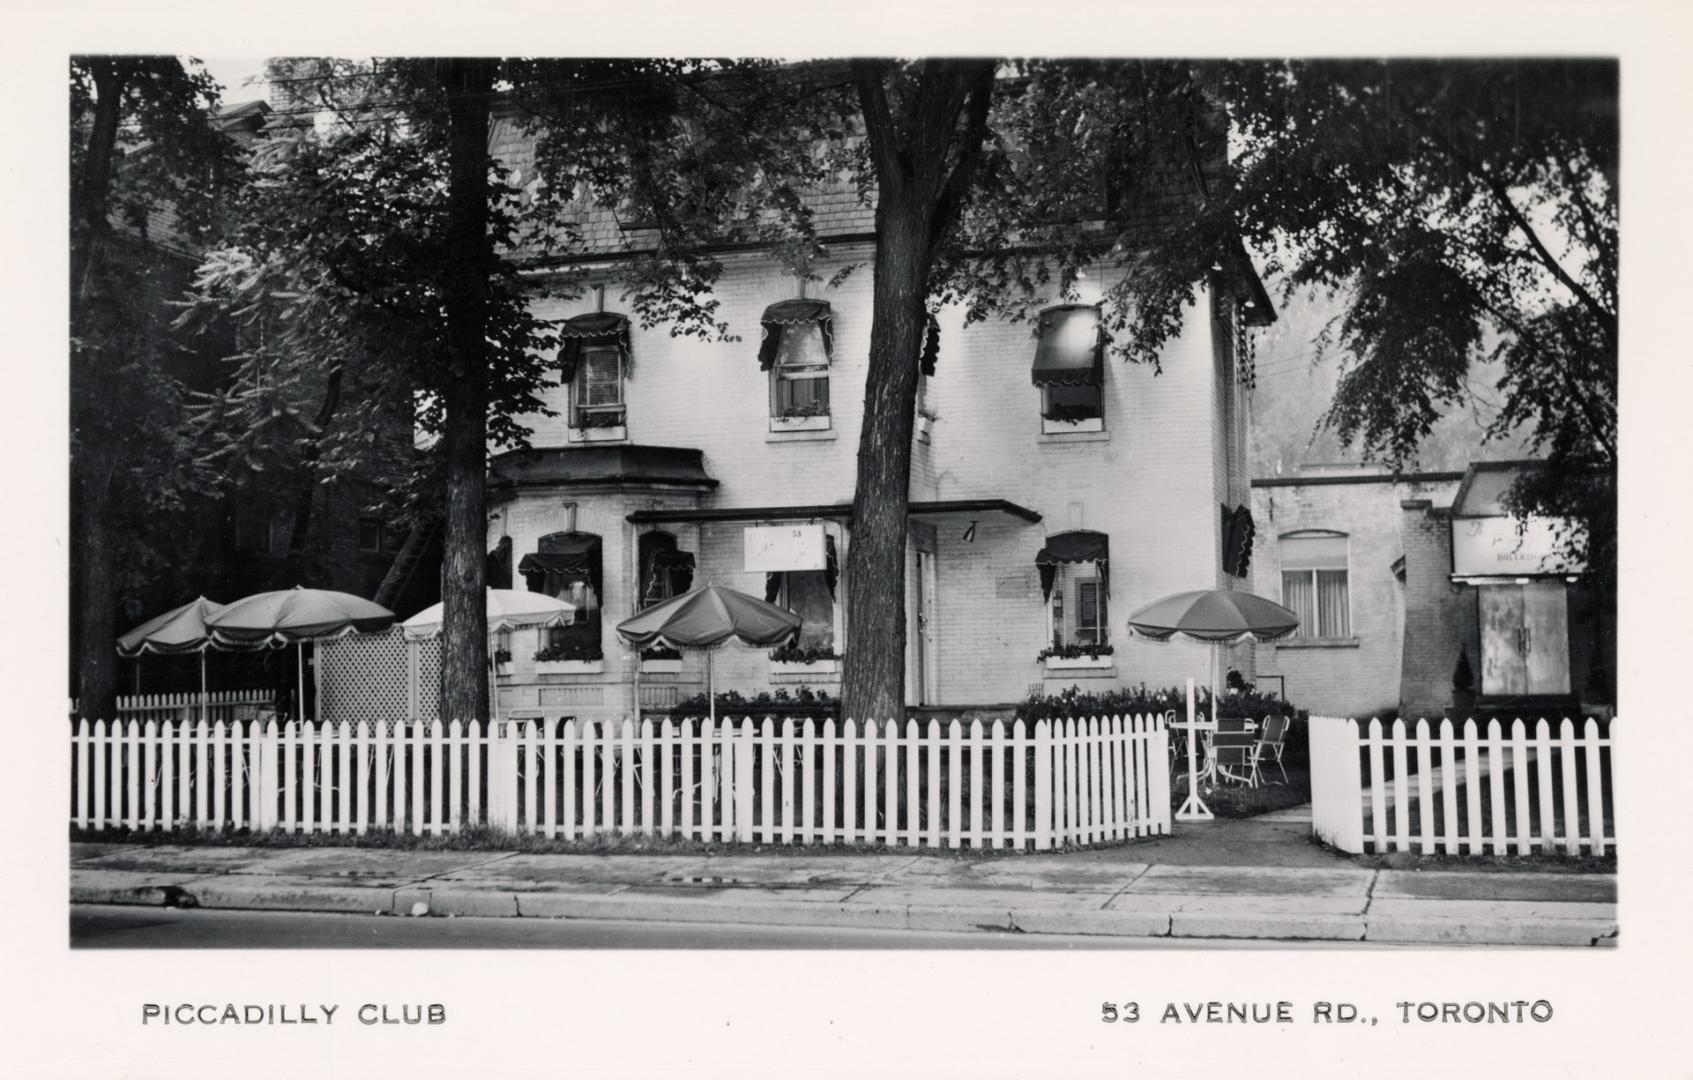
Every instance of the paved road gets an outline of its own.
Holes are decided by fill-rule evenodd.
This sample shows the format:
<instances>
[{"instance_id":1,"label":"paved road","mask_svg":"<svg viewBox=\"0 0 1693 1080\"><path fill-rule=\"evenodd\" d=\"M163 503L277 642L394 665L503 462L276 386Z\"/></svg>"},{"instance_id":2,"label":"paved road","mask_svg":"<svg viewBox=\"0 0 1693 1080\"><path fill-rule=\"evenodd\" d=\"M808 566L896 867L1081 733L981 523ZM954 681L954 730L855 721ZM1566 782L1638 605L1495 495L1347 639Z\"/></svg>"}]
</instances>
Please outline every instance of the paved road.
<instances>
[{"instance_id":1,"label":"paved road","mask_svg":"<svg viewBox=\"0 0 1693 1080\"><path fill-rule=\"evenodd\" d=\"M1284 948L1285 943L1162 938L1121 938L1003 933L958 933L709 924L502 918L416 918L87 905L71 907L71 944L79 948L426 948L801 949L1011 949ZM1357 942L1300 942L1299 949L1369 947Z\"/></svg>"}]
</instances>

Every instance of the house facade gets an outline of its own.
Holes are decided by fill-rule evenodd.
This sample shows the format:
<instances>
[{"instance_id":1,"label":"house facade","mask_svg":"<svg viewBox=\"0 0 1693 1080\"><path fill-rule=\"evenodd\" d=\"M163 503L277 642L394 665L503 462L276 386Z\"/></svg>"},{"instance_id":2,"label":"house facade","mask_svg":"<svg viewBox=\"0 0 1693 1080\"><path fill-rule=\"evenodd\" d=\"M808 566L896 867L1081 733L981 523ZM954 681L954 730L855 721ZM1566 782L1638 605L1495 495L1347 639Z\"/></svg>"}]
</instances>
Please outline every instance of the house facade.
<instances>
[{"instance_id":1,"label":"house facade","mask_svg":"<svg viewBox=\"0 0 1693 1080\"><path fill-rule=\"evenodd\" d=\"M539 300L540 314L563 321L564 343L545 403L558 415L531 419L532 447L491 459L488 541L492 582L549 592L579 605L570 627L513 632L502 646L511 657L499 679L502 714L605 718L667 707L705 689L704 656L639 658L616 638L615 623L693 584L710 582L766 597L802 615L796 652L724 648L713 659L716 689L839 692L841 660L854 646L842 582L852 541L851 507L869 347L871 274L807 288L766 257L733 255L714 294L737 342L674 337L619 310L613 264L570 267L582 295ZM1242 559L1226 559L1225 542L1250 501L1244 460L1249 400L1239 360L1251 325L1270 317L1258 280L1219 279L1210 283L1162 358L1162 374L1106 358L1098 309L1083 302L1052 307L1037 322L964 324L962 311L938 311L925 358L914 444L906 579L908 705L950 708L1005 706L1035 691L1171 683L1208 671L1205 646L1127 638L1125 616L1139 605L1180 589L1247 586ZM841 266L871 259L867 209L858 207L816 275L827 282Z\"/></svg>"},{"instance_id":2,"label":"house facade","mask_svg":"<svg viewBox=\"0 0 1693 1080\"><path fill-rule=\"evenodd\" d=\"M1365 717L1393 711L1411 717L1541 709L1601 711L1612 703L1608 675L1615 619L1595 602L1581 568L1558 555L1557 523L1540 521L1521 531L1501 498L1529 462L1477 462L1462 472L1390 475L1351 467L1305 470L1298 475L1252 480L1252 503L1260 541L1255 559L1255 589L1301 614L1301 629L1291 638L1257 647L1256 674L1314 713ZM1470 688L1458 686L1460 663L1469 670Z\"/></svg>"}]
</instances>

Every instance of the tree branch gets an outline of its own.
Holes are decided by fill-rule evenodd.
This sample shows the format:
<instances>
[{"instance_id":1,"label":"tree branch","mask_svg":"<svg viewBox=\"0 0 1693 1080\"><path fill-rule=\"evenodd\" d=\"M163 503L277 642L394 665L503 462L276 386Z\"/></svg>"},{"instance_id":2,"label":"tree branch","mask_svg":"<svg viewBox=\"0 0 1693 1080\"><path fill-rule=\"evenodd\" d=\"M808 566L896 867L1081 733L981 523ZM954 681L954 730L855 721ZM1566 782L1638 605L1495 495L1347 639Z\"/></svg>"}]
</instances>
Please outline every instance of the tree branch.
<instances>
[{"instance_id":1,"label":"tree branch","mask_svg":"<svg viewBox=\"0 0 1693 1080\"><path fill-rule=\"evenodd\" d=\"M1575 205L1589 240L1598 251L1602 284L1606 291L1611 305L1616 303L1616 276L1618 257L1614 238L1599 225L1590 202L1587 198L1581 182L1566 156L1560 155L1557 160L1570 188Z\"/></svg>"},{"instance_id":2,"label":"tree branch","mask_svg":"<svg viewBox=\"0 0 1693 1080\"><path fill-rule=\"evenodd\" d=\"M890 195L903 192L905 182L894 122L881 79L885 66L862 61L854 66L856 86L867 137L876 166L878 181Z\"/></svg>"},{"instance_id":3,"label":"tree branch","mask_svg":"<svg viewBox=\"0 0 1693 1080\"><path fill-rule=\"evenodd\" d=\"M972 77L975 84L970 90L965 128L952 170L945 180L931 227L930 246L937 243L958 213L968 193L974 170L981 157L981 149L986 137L993 87L993 70L990 63Z\"/></svg>"},{"instance_id":4,"label":"tree branch","mask_svg":"<svg viewBox=\"0 0 1693 1080\"><path fill-rule=\"evenodd\" d=\"M1618 332L1616 316L1568 273L1546 247L1535 229L1512 199L1504 182L1423 119L1418 112L1400 99L1395 99L1400 112L1420 131L1482 183L1502 206L1508 217L1529 242L1539 262L1554 275L1596 319L1602 331L1614 347Z\"/></svg>"}]
</instances>

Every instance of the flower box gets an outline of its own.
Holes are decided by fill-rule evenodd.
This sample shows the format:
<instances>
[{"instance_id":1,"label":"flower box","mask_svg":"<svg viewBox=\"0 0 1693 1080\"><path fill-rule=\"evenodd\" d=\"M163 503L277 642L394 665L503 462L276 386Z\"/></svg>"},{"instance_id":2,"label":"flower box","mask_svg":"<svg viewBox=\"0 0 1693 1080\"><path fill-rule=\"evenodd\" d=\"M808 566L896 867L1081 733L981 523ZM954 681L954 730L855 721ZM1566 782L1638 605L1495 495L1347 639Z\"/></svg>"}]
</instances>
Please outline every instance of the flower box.
<instances>
[{"instance_id":1,"label":"flower box","mask_svg":"<svg viewBox=\"0 0 1693 1080\"><path fill-rule=\"evenodd\" d=\"M1042 434L1062 434L1103 432L1103 417L1091 417L1070 421L1042 418Z\"/></svg>"},{"instance_id":2,"label":"flower box","mask_svg":"<svg viewBox=\"0 0 1693 1080\"><path fill-rule=\"evenodd\" d=\"M682 662L680 659L644 659L640 663L640 669L643 674L680 674Z\"/></svg>"},{"instance_id":3,"label":"flower box","mask_svg":"<svg viewBox=\"0 0 1693 1080\"><path fill-rule=\"evenodd\" d=\"M840 670L840 659L820 660L807 663L794 661L772 660L770 670L773 675L823 676L839 675Z\"/></svg>"},{"instance_id":4,"label":"flower box","mask_svg":"<svg viewBox=\"0 0 1693 1080\"><path fill-rule=\"evenodd\" d=\"M829 430L831 426L831 417L826 414L820 415L785 417L771 417L769 430L773 432L808 431L816 431Z\"/></svg>"},{"instance_id":5,"label":"flower box","mask_svg":"<svg viewBox=\"0 0 1693 1080\"><path fill-rule=\"evenodd\" d=\"M1097 670L1111 668L1114 664L1114 655L1107 654L1095 657L1091 656L1063 657L1050 656L1043 659L1043 663L1048 671L1071 670Z\"/></svg>"},{"instance_id":6,"label":"flower box","mask_svg":"<svg viewBox=\"0 0 1693 1080\"><path fill-rule=\"evenodd\" d=\"M601 674L605 671L603 658L594 660L556 660L535 662L535 673L539 675L558 674L584 675L589 674Z\"/></svg>"},{"instance_id":7,"label":"flower box","mask_svg":"<svg viewBox=\"0 0 1693 1080\"><path fill-rule=\"evenodd\" d=\"M569 441L579 443L614 442L627 441L627 426L622 424L600 428L569 428Z\"/></svg>"},{"instance_id":8,"label":"flower box","mask_svg":"<svg viewBox=\"0 0 1693 1080\"><path fill-rule=\"evenodd\" d=\"M506 662L498 662L495 666L495 672L497 676L508 676L512 674L512 664L508 661Z\"/></svg>"}]
</instances>

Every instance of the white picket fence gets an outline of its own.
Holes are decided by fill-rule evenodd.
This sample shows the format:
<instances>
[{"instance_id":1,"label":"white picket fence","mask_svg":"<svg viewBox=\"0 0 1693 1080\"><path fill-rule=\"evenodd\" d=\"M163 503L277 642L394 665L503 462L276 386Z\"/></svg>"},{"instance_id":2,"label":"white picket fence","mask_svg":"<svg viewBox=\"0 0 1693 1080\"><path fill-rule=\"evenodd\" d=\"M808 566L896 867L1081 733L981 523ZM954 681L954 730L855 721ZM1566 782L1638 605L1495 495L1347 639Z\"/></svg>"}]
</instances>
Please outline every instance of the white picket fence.
<instances>
[{"instance_id":1,"label":"white picket fence","mask_svg":"<svg viewBox=\"0 0 1693 1080\"><path fill-rule=\"evenodd\" d=\"M1489 720L1483 730L1472 718L1457 728L1451 720L1417 720L1413 728L1396 719L1385 734L1381 721L1314 717L1309 721L1313 827L1320 839L1352 853L1402 851L1459 855L1553 853L1602 855L1615 848L1613 742L1596 719L1587 719L1579 735L1574 720Z\"/></svg>"},{"instance_id":2,"label":"white picket fence","mask_svg":"<svg viewBox=\"0 0 1693 1080\"><path fill-rule=\"evenodd\" d=\"M168 830L182 826L350 834L384 829L439 835L478 825L551 838L574 839L605 833L661 835L734 842L1040 849L1117 841L1169 831L1168 735L1161 716L1130 716L1004 725L793 720L578 721L266 723L80 722L74 733L72 823L80 829Z\"/></svg>"},{"instance_id":3,"label":"white picket fence","mask_svg":"<svg viewBox=\"0 0 1693 1080\"><path fill-rule=\"evenodd\" d=\"M200 718L203 706L206 719L231 723L252 718L257 709L275 707L275 692L268 688L209 692L203 697L197 692L121 695L116 698L116 710L119 720L154 721L162 722ZM74 718L77 714L77 706L73 700L69 714Z\"/></svg>"}]
</instances>

